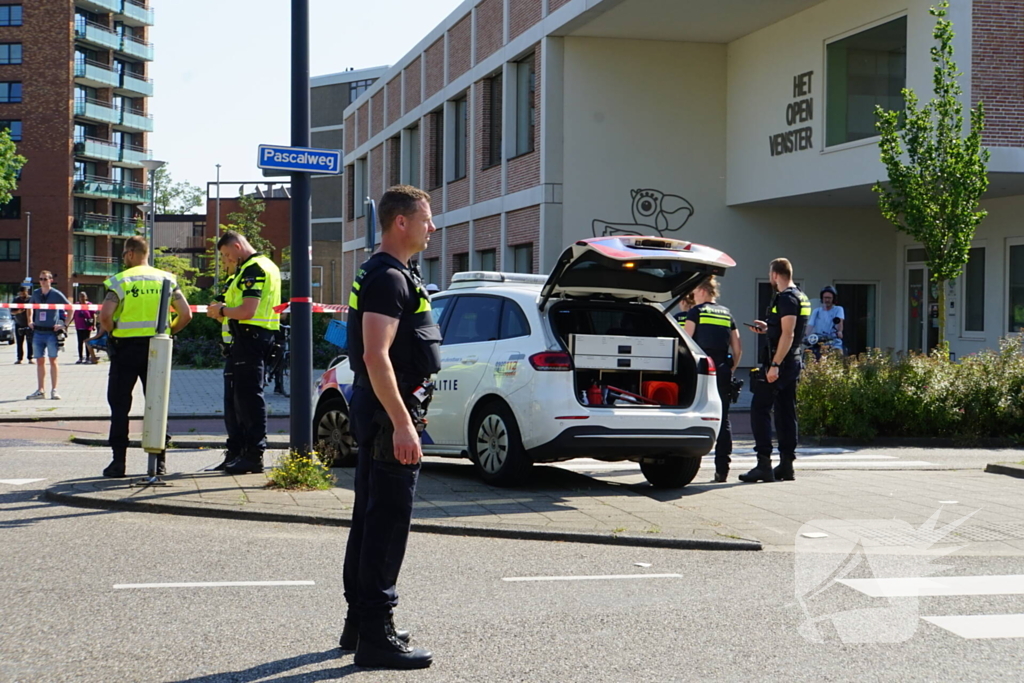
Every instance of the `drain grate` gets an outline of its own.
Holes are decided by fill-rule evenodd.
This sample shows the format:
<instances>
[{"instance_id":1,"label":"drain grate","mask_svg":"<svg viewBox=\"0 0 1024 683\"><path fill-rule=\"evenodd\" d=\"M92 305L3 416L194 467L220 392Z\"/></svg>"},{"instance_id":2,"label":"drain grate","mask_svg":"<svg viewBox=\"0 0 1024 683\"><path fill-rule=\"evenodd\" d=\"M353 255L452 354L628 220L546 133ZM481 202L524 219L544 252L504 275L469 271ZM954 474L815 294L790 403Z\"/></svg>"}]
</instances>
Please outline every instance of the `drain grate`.
<instances>
[{"instance_id":1,"label":"drain grate","mask_svg":"<svg viewBox=\"0 0 1024 683\"><path fill-rule=\"evenodd\" d=\"M857 537L872 541L879 545L888 546L906 546L922 544L969 542L980 542L1018 540L1024 540L1024 523L1004 523L988 525L965 525L947 534L940 529L928 531L905 531L898 529L862 527L850 527L844 530L842 536L849 538Z\"/></svg>"}]
</instances>

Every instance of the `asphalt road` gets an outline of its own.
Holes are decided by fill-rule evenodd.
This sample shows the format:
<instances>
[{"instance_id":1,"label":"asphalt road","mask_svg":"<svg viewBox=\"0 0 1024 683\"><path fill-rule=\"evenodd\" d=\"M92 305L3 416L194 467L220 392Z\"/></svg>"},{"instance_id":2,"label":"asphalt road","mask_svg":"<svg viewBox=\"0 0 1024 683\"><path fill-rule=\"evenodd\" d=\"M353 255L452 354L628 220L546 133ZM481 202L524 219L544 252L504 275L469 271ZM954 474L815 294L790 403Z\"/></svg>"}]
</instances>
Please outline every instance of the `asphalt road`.
<instances>
[{"instance_id":1,"label":"asphalt road","mask_svg":"<svg viewBox=\"0 0 1024 683\"><path fill-rule=\"evenodd\" d=\"M324 681L353 676L353 680L493 681L808 680L1019 680L1024 636L969 639L923 619L929 616L1024 614L1024 595L954 595L888 600L833 583L817 596L807 582L806 567L828 567L828 559L781 552L746 553L679 551L414 534L402 578L399 623L435 653L436 663L427 671L404 673L359 670L335 649L344 609L340 572L346 529L85 510L52 505L37 499L47 481L91 475L106 463L107 453L58 443L0 441L0 478L46 480L0 486L0 681ZM940 576L1022 575L1020 557L957 557L943 558ZM227 581L305 581L313 584L228 587L114 588L124 584L222 582ZM215 458L209 451L178 454L182 467L199 467ZM809 642L803 602L815 618L822 643ZM665 575L671 577L578 580L582 577ZM509 581L505 578L572 577L576 580ZM863 562L847 578L870 575ZM842 642L852 638L898 642ZM888 613L863 611L891 607Z\"/></svg>"}]
</instances>

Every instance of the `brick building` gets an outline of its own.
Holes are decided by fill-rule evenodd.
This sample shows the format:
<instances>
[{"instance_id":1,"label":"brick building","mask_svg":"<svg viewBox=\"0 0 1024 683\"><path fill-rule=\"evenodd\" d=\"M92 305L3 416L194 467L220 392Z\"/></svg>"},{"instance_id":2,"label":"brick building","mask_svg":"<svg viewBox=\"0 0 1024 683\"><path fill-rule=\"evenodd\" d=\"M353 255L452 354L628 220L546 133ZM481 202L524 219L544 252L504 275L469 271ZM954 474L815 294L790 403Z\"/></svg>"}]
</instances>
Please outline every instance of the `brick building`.
<instances>
[{"instance_id":1,"label":"brick building","mask_svg":"<svg viewBox=\"0 0 1024 683\"><path fill-rule=\"evenodd\" d=\"M400 180L429 190L438 231L421 257L426 279L445 288L454 273L468 268L547 273L566 244L593 235L622 233L664 235L712 245L728 252L739 263L723 281L723 301L745 320L761 316L770 293L765 273L769 259L782 254L794 260L798 281L813 299L824 285L834 285L846 310L847 345L855 352L867 347L926 350L937 340L937 289L930 283L922 249L881 217L871 186L884 177L874 127L874 105L902 109L902 87L912 87L924 101L932 96L932 0L777 0L753 3L740 0L466 0L344 110L343 287L366 256L365 198ZM950 285L947 336L958 355L992 347L1003 334L1024 332L1024 230L1018 221L1024 199L1024 0L954 0L950 11L965 103L986 102L991 185L981 204L990 213L979 229L963 276ZM755 340L743 331L749 349Z\"/></svg>"},{"instance_id":2,"label":"brick building","mask_svg":"<svg viewBox=\"0 0 1024 683\"><path fill-rule=\"evenodd\" d=\"M17 141L19 152L28 159L13 200L0 210L0 286L9 291L29 273L34 281L42 268L54 272L57 287L70 292L75 281L90 292L118 268L124 238L134 233L149 195L142 160L149 158L146 135L154 130L147 99L153 94L153 82L147 77L154 50L147 37L154 18L148 0L35 0L0 4L0 121Z\"/></svg>"}]
</instances>

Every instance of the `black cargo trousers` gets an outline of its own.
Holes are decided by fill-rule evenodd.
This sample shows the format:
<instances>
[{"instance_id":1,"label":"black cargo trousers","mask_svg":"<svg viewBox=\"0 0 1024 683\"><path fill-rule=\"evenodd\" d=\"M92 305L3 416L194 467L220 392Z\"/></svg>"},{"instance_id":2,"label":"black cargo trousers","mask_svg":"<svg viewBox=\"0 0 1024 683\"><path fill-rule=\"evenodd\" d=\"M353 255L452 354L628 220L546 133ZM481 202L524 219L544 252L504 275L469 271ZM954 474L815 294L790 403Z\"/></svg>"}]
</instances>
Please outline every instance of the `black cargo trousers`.
<instances>
[{"instance_id":1,"label":"black cargo trousers","mask_svg":"<svg viewBox=\"0 0 1024 683\"><path fill-rule=\"evenodd\" d=\"M227 433L227 449L230 455L261 458L267 446L267 410L263 387L266 359L273 343L274 333L270 330L250 325L238 324L232 326L232 340L225 363L224 374L224 414Z\"/></svg>"},{"instance_id":2,"label":"black cargo trousers","mask_svg":"<svg viewBox=\"0 0 1024 683\"><path fill-rule=\"evenodd\" d=\"M718 394L722 405L722 415L719 433L715 449L715 463L716 471L721 473L729 470L733 448L733 440L730 417L732 370L729 360L725 360L720 364L716 364L716 381Z\"/></svg>"},{"instance_id":3,"label":"black cargo trousers","mask_svg":"<svg viewBox=\"0 0 1024 683\"><path fill-rule=\"evenodd\" d=\"M755 442L755 452L759 458L770 458L773 449L772 440L772 415L773 411L779 453L782 461L792 461L795 457L798 435L798 427L796 405L796 392L802 369L802 359L789 355L779 367L779 377L775 382L769 383L764 380L753 381L751 388L753 395L750 412L751 426ZM762 368L761 375L765 376L768 368Z\"/></svg>"},{"instance_id":4,"label":"black cargo trousers","mask_svg":"<svg viewBox=\"0 0 1024 683\"><path fill-rule=\"evenodd\" d=\"M133 392L137 381L141 381L144 394L146 389L148 366L150 337L124 338L115 338L111 336L108 340L108 351L110 358L108 378L107 398L111 413L111 418L108 441L115 454L125 452L129 445L129 415L133 401Z\"/></svg>"}]
</instances>

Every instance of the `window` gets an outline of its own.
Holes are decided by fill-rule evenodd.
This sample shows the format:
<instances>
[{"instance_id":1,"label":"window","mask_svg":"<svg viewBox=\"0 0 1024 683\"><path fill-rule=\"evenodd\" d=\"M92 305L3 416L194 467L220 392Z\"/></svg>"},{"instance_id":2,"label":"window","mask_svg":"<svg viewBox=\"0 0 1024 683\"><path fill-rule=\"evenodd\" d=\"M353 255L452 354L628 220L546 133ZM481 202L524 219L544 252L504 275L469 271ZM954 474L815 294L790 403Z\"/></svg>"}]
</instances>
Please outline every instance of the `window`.
<instances>
[{"instance_id":1,"label":"window","mask_svg":"<svg viewBox=\"0 0 1024 683\"><path fill-rule=\"evenodd\" d=\"M21 215L21 197L14 196L8 203L0 206L0 220L20 219Z\"/></svg>"},{"instance_id":2,"label":"window","mask_svg":"<svg viewBox=\"0 0 1024 683\"><path fill-rule=\"evenodd\" d=\"M368 183L368 159L364 158L356 161L355 168L356 183L354 200L355 214L357 218L365 216L366 212L366 198L369 190Z\"/></svg>"},{"instance_id":3,"label":"window","mask_svg":"<svg viewBox=\"0 0 1024 683\"><path fill-rule=\"evenodd\" d=\"M453 274L461 272L465 272L469 270L469 256L468 252L453 254L453 268L452 272Z\"/></svg>"},{"instance_id":4,"label":"window","mask_svg":"<svg viewBox=\"0 0 1024 683\"><path fill-rule=\"evenodd\" d=\"M964 332L984 332L985 328L984 319L985 295L984 288L985 283L986 255L984 247L970 248L968 261L965 267L963 300Z\"/></svg>"},{"instance_id":5,"label":"window","mask_svg":"<svg viewBox=\"0 0 1024 683\"><path fill-rule=\"evenodd\" d=\"M441 266L440 258L429 258L424 260L423 275L423 279L426 284L439 284L441 281L440 265Z\"/></svg>"},{"instance_id":6,"label":"window","mask_svg":"<svg viewBox=\"0 0 1024 683\"><path fill-rule=\"evenodd\" d=\"M502 312L501 322L499 336L500 339L507 339L530 335L530 327L522 310L516 302L509 300L505 300Z\"/></svg>"},{"instance_id":7,"label":"window","mask_svg":"<svg viewBox=\"0 0 1024 683\"><path fill-rule=\"evenodd\" d=\"M0 239L0 261L21 261L21 246L20 239Z\"/></svg>"},{"instance_id":8,"label":"window","mask_svg":"<svg viewBox=\"0 0 1024 683\"><path fill-rule=\"evenodd\" d=\"M22 44L18 43L11 43L9 44L0 44L0 65L22 64Z\"/></svg>"},{"instance_id":9,"label":"window","mask_svg":"<svg viewBox=\"0 0 1024 683\"><path fill-rule=\"evenodd\" d=\"M446 327L443 343L445 345L492 341L497 338L499 317L503 299L497 297L477 296L459 296Z\"/></svg>"},{"instance_id":10,"label":"window","mask_svg":"<svg viewBox=\"0 0 1024 683\"><path fill-rule=\"evenodd\" d=\"M528 58L518 63L516 70L517 77L516 100L516 156L533 151L535 116L535 78L534 55L531 54Z\"/></svg>"},{"instance_id":11,"label":"window","mask_svg":"<svg viewBox=\"0 0 1024 683\"><path fill-rule=\"evenodd\" d=\"M533 273L533 243L513 247L513 272L520 273Z\"/></svg>"},{"instance_id":12,"label":"window","mask_svg":"<svg viewBox=\"0 0 1024 683\"><path fill-rule=\"evenodd\" d=\"M431 310L433 321L443 329L445 317L445 311L451 307L448 305L454 301L454 297L434 297L431 301Z\"/></svg>"},{"instance_id":13,"label":"window","mask_svg":"<svg viewBox=\"0 0 1024 683\"><path fill-rule=\"evenodd\" d=\"M0 82L0 103L18 103L22 101L22 82Z\"/></svg>"},{"instance_id":14,"label":"window","mask_svg":"<svg viewBox=\"0 0 1024 683\"><path fill-rule=\"evenodd\" d=\"M348 165L345 170L344 175L346 179L346 196L345 219L349 221L354 220L355 200L356 189L355 182L355 174L353 165Z\"/></svg>"},{"instance_id":15,"label":"window","mask_svg":"<svg viewBox=\"0 0 1024 683\"><path fill-rule=\"evenodd\" d=\"M374 83L374 79L370 79L366 80L354 81L349 84L349 103L353 102L360 96Z\"/></svg>"},{"instance_id":16,"label":"window","mask_svg":"<svg viewBox=\"0 0 1024 683\"><path fill-rule=\"evenodd\" d=\"M487 128L483 142L486 146L484 157L484 169L501 164L502 154L502 92L503 82L502 75L498 74L488 80L486 84L488 99L485 124Z\"/></svg>"},{"instance_id":17,"label":"window","mask_svg":"<svg viewBox=\"0 0 1024 683\"><path fill-rule=\"evenodd\" d=\"M438 111L430 114L430 119L431 131L433 135L432 143L432 149L430 150L429 189L435 189L440 187L443 183L444 151L444 116L443 111Z\"/></svg>"},{"instance_id":18,"label":"window","mask_svg":"<svg viewBox=\"0 0 1024 683\"><path fill-rule=\"evenodd\" d=\"M7 129L12 141L22 141L22 122L19 120L0 120L0 130Z\"/></svg>"},{"instance_id":19,"label":"window","mask_svg":"<svg viewBox=\"0 0 1024 683\"><path fill-rule=\"evenodd\" d=\"M1009 288L1008 297L1009 322L1008 327L1009 332L1024 332L1024 244L1018 244L1009 246L1008 281Z\"/></svg>"},{"instance_id":20,"label":"window","mask_svg":"<svg viewBox=\"0 0 1024 683\"><path fill-rule=\"evenodd\" d=\"M420 128L417 126L408 129L408 133L406 137L407 151L406 155L408 167L405 174L407 184L416 187L420 186L421 153L420 142Z\"/></svg>"},{"instance_id":21,"label":"window","mask_svg":"<svg viewBox=\"0 0 1024 683\"><path fill-rule=\"evenodd\" d=\"M454 154L453 181L465 178L467 173L468 124L468 98L464 97L454 102L454 113L455 117L454 126L455 143Z\"/></svg>"},{"instance_id":22,"label":"window","mask_svg":"<svg viewBox=\"0 0 1024 683\"><path fill-rule=\"evenodd\" d=\"M874 109L876 105L888 110L904 110L902 91L906 84L907 18L902 17L829 44L826 48L826 145L830 146L876 136Z\"/></svg>"},{"instance_id":23,"label":"window","mask_svg":"<svg viewBox=\"0 0 1024 683\"><path fill-rule=\"evenodd\" d=\"M22 5L5 5L0 7L0 26L18 26L22 25Z\"/></svg>"},{"instance_id":24,"label":"window","mask_svg":"<svg viewBox=\"0 0 1024 683\"><path fill-rule=\"evenodd\" d=\"M496 249L490 249L488 250L482 250L477 252L478 257L479 269L483 271L496 271Z\"/></svg>"}]
</instances>

